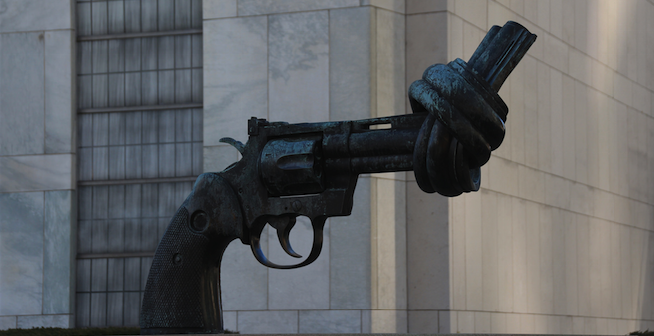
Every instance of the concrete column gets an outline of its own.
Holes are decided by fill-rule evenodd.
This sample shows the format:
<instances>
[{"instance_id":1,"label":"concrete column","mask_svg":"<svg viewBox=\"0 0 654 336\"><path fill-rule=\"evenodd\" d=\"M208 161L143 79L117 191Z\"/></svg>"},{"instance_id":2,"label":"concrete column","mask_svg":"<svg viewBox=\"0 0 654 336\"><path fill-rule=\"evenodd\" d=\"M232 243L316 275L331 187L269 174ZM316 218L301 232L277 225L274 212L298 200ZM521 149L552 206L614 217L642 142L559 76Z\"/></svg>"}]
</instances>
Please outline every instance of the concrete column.
<instances>
[{"instance_id":1,"label":"concrete column","mask_svg":"<svg viewBox=\"0 0 654 336\"><path fill-rule=\"evenodd\" d=\"M74 260L76 223L75 166L74 41L73 12L74 0L41 1L33 0L1 0L0 5L0 328L69 327L73 324L74 298Z\"/></svg>"}]
</instances>

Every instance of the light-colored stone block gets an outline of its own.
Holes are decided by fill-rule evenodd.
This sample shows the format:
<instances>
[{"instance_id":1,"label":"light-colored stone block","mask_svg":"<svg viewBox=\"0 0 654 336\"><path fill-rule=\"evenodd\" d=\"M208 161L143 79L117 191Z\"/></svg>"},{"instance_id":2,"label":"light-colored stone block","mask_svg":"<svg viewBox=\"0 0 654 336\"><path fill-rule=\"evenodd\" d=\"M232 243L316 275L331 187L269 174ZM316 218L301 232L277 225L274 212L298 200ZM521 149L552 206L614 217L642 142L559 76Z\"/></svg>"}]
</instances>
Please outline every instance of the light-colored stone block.
<instances>
[{"instance_id":1,"label":"light-colored stone block","mask_svg":"<svg viewBox=\"0 0 654 336\"><path fill-rule=\"evenodd\" d=\"M456 327L457 321L457 312L449 310L444 311L439 311L438 316L438 324L439 330L438 332L443 334L448 333L452 333L453 328L452 326Z\"/></svg>"},{"instance_id":2,"label":"light-colored stone block","mask_svg":"<svg viewBox=\"0 0 654 336\"><path fill-rule=\"evenodd\" d=\"M563 0L551 0L550 3L550 22L551 32L557 39L562 39L563 35Z\"/></svg>"},{"instance_id":3,"label":"light-colored stone block","mask_svg":"<svg viewBox=\"0 0 654 336\"><path fill-rule=\"evenodd\" d=\"M519 333L520 331L520 315L518 314L513 314L510 313L506 314L506 329L502 332L505 333Z\"/></svg>"},{"instance_id":4,"label":"light-colored stone block","mask_svg":"<svg viewBox=\"0 0 654 336\"><path fill-rule=\"evenodd\" d=\"M237 16L237 4L238 0L202 0L202 15L204 20L213 19L217 19Z\"/></svg>"},{"instance_id":5,"label":"light-colored stone block","mask_svg":"<svg viewBox=\"0 0 654 336\"><path fill-rule=\"evenodd\" d=\"M425 334L434 334L439 332L439 323L440 321L439 316L439 312L436 310L409 310L407 314L408 314L408 333Z\"/></svg>"},{"instance_id":6,"label":"light-colored stone block","mask_svg":"<svg viewBox=\"0 0 654 336\"><path fill-rule=\"evenodd\" d=\"M457 324L456 333L475 333L475 312L469 311L458 311L457 314Z\"/></svg>"},{"instance_id":7,"label":"light-colored stone block","mask_svg":"<svg viewBox=\"0 0 654 336\"><path fill-rule=\"evenodd\" d=\"M510 195L518 195L519 181L516 177L518 176L519 165L513 161L498 157L492 157L487 164L489 175L487 180L482 180L482 184L486 184L490 190L501 192ZM510 150L509 144L505 144Z\"/></svg>"},{"instance_id":8,"label":"light-colored stone block","mask_svg":"<svg viewBox=\"0 0 654 336\"><path fill-rule=\"evenodd\" d=\"M491 313L485 312L474 312L474 324L475 322L474 331L476 333L491 333Z\"/></svg>"},{"instance_id":9,"label":"light-colored stone block","mask_svg":"<svg viewBox=\"0 0 654 336\"><path fill-rule=\"evenodd\" d=\"M570 209L570 193L571 185L570 181L552 174L545 174L545 204L565 209Z\"/></svg>"},{"instance_id":10,"label":"light-colored stone block","mask_svg":"<svg viewBox=\"0 0 654 336\"><path fill-rule=\"evenodd\" d=\"M274 121L301 122L314 122L329 120L329 25L328 12L324 11L314 12L287 14L270 16L268 20L268 54L269 102L269 118Z\"/></svg>"},{"instance_id":11,"label":"light-colored stone block","mask_svg":"<svg viewBox=\"0 0 654 336\"><path fill-rule=\"evenodd\" d=\"M74 132L73 128L75 115L74 102L75 82L73 78L73 53L74 31L68 30L45 32L45 149L45 153L70 153L75 151L73 147Z\"/></svg>"},{"instance_id":12,"label":"light-colored stone block","mask_svg":"<svg viewBox=\"0 0 654 336\"><path fill-rule=\"evenodd\" d=\"M448 6L446 5L448 4L447 0L406 0L406 14L418 14L432 12L442 11L446 11Z\"/></svg>"},{"instance_id":13,"label":"light-colored stone block","mask_svg":"<svg viewBox=\"0 0 654 336\"><path fill-rule=\"evenodd\" d=\"M32 191L45 190L67 190L74 189L75 181L75 177L73 171L75 156L70 154L59 154L55 155L44 155L14 156L0 157L0 192Z\"/></svg>"},{"instance_id":14,"label":"light-colored stone block","mask_svg":"<svg viewBox=\"0 0 654 336\"><path fill-rule=\"evenodd\" d=\"M537 68L538 83L537 88L538 92L537 109L538 113L537 117L538 155L538 168L546 172L552 172L552 150L551 146L553 133L552 127L551 104L551 71L550 67L543 63L538 63Z\"/></svg>"},{"instance_id":15,"label":"light-colored stone block","mask_svg":"<svg viewBox=\"0 0 654 336\"><path fill-rule=\"evenodd\" d=\"M40 154L44 153L44 120L43 116L45 103L44 92L44 33L16 33L0 35L0 80L0 140L0 155L13 155ZM6 11L0 15L11 17L20 13L19 9L24 10L19 1L13 1L5 5ZM36 1L24 1L32 5L36 5ZM7 21L0 19L4 25Z\"/></svg>"},{"instance_id":16,"label":"light-colored stone block","mask_svg":"<svg viewBox=\"0 0 654 336\"><path fill-rule=\"evenodd\" d=\"M447 54L447 13L441 12L439 13L433 13L407 16L406 21L406 84L409 85L414 81L420 79L425 69L434 63L448 63ZM432 4L437 4L441 1L425 1L425 3ZM413 1L410 1L406 4L409 5Z\"/></svg>"},{"instance_id":17,"label":"light-colored stone block","mask_svg":"<svg viewBox=\"0 0 654 336\"><path fill-rule=\"evenodd\" d=\"M529 167L518 165L518 183L519 191L518 195L528 200L541 203L545 202L545 173Z\"/></svg>"},{"instance_id":18,"label":"light-colored stone block","mask_svg":"<svg viewBox=\"0 0 654 336\"><path fill-rule=\"evenodd\" d=\"M573 116L574 130L574 136L575 178L579 183L588 184L588 127L586 119L588 114L587 109L587 86L577 81L574 82L574 112Z\"/></svg>"},{"instance_id":19,"label":"light-colored stone block","mask_svg":"<svg viewBox=\"0 0 654 336\"><path fill-rule=\"evenodd\" d=\"M361 0L361 6L371 6L390 11L402 14L405 14L406 5L405 0Z\"/></svg>"},{"instance_id":20,"label":"light-colored stone block","mask_svg":"<svg viewBox=\"0 0 654 336\"><path fill-rule=\"evenodd\" d=\"M482 240L483 242L482 233L482 197L481 193L471 193L460 197L465 197L465 203L466 212L465 221L465 252L466 260L465 265L466 273L465 277L466 289L466 308L469 310L481 310L482 306L482 289L483 285L482 270Z\"/></svg>"},{"instance_id":21,"label":"light-colored stone block","mask_svg":"<svg viewBox=\"0 0 654 336\"><path fill-rule=\"evenodd\" d=\"M575 129L575 108L574 81L570 76L563 75L562 82L562 102L561 106L562 134L561 140L562 146L561 150L563 165L562 176L570 180L576 180L576 156L575 152L576 146L575 142L576 138Z\"/></svg>"},{"instance_id":22,"label":"light-colored stone block","mask_svg":"<svg viewBox=\"0 0 654 336\"><path fill-rule=\"evenodd\" d=\"M553 260L553 237L552 233L553 219L553 213L559 209L541 205L539 210L540 214L540 219L538 235L540 249L538 250L540 267L540 298L538 308L539 313L554 314L554 297Z\"/></svg>"},{"instance_id":23,"label":"light-colored stone block","mask_svg":"<svg viewBox=\"0 0 654 336\"><path fill-rule=\"evenodd\" d=\"M46 328L50 327L55 328L71 328L73 325L73 315L47 315L25 316L17 316L17 328L22 329L28 329L45 327Z\"/></svg>"},{"instance_id":24,"label":"light-colored stone block","mask_svg":"<svg viewBox=\"0 0 654 336\"><path fill-rule=\"evenodd\" d=\"M361 333L361 310L303 310L299 312L299 333L309 334L318 333Z\"/></svg>"},{"instance_id":25,"label":"light-colored stone block","mask_svg":"<svg viewBox=\"0 0 654 336\"><path fill-rule=\"evenodd\" d=\"M294 12L313 11L317 10L338 8L347 7L355 7L360 5L359 0L314 0L298 2L294 1L259 0L258 0L238 0L238 12L239 16L272 14Z\"/></svg>"},{"instance_id":26,"label":"light-colored stone block","mask_svg":"<svg viewBox=\"0 0 654 336\"><path fill-rule=\"evenodd\" d=\"M16 322L17 318L16 316L4 316L0 317L0 330L14 329L16 328L17 320Z\"/></svg>"},{"instance_id":27,"label":"light-colored stone block","mask_svg":"<svg viewBox=\"0 0 654 336\"><path fill-rule=\"evenodd\" d=\"M450 231L450 247L449 251L451 260L450 275L450 283L451 309L462 310L466 310L466 268L464 267L466 259L466 248L465 244L466 240L465 229L466 225L465 218L465 199L459 197L449 201L449 207L448 211L449 215ZM456 320L451 326L456 327Z\"/></svg>"},{"instance_id":28,"label":"light-colored stone block","mask_svg":"<svg viewBox=\"0 0 654 336\"><path fill-rule=\"evenodd\" d=\"M279 310L277 311L246 311L238 312L238 331L242 334L283 334L298 333L298 311L293 311Z\"/></svg>"},{"instance_id":29,"label":"light-colored stone block","mask_svg":"<svg viewBox=\"0 0 654 336\"><path fill-rule=\"evenodd\" d=\"M529 314L520 314L520 333L534 333L535 327L535 315Z\"/></svg>"},{"instance_id":30,"label":"light-colored stone block","mask_svg":"<svg viewBox=\"0 0 654 336\"><path fill-rule=\"evenodd\" d=\"M497 194L497 228L498 260L497 264L498 282L498 310L505 312L514 310L513 306L514 300L514 287L513 264L515 254L513 250L513 204L512 197L501 194ZM494 332L498 332L493 328Z\"/></svg>"},{"instance_id":31,"label":"light-colored stone block","mask_svg":"<svg viewBox=\"0 0 654 336\"><path fill-rule=\"evenodd\" d=\"M506 22L511 20L515 20L515 14L510 11L507 7L501 4L492 2L488 2L488 20L487 27L483 30L490 29L494 25L503 26Z\"/></svg>"},{"instance_id":32,"label":"light-colored stone block","mask_svg":"<svg viewBox=\"0 0 654 336\"><path fill-rule=\"evenodd\" d=\"M577 220L578 216L570 212L563 212L563 231L564 237L561 239L564 241L565 249L564 257L565 271L565 305L567 314L575 315L579 314L578 293L579 276L578 273L579 268L578 257L578 237L577 237L579 230L577 226Z\"/></svg>"},{"instance_id":33,"label":"light-colored stone block","mask_svg":"<svg viewBox=\"0 0 654 336\"><path fill-rule=\"evenodd\" d=\"M31 31L47 30L70 29L74 28L72 18L74 2L69 0L54 0L45 2L37 0L4 0L0 5L0 33L10 32Z\"/></svg>"},{"instance_id":34,"label":"light-colored stone block","mask_svg":"<svg viewBox=\"0 0 654 336\"><path fill-rule=\"evenodd\" d=\"M326 225L323 237L323 245L321 255L317 260L308 266L297 269L286 270L272 269L268 270L268 309L330 309L329 300L329 266L330 262L329 257L330 244L329 225ZM306 257L310 254L313 242L313 231L309 217L298 217L295 226L291 231L290 242L297 253ZM268 257L272 262L283 265L298 264L298 260L287 255L282 249L278 241L276 229L268 229L269 241Z\"/></svg>"},{"instance_id":35,"label":"light-colored stone block","mask_svg":"<svg viewBox=\"0 0 654 336\"><path fill-rule=\"evenodd\" d=\"M454 13L459 16L466 21L470 22L476 26L481 29L486 29L488 25L487 26L487 21L488 5L486 1L481 2L472 0L461 0L454 3Z\"/></svg>"},{"instance_id":36,"label":"light-colored stone block","mask_svg":"<svg viewBox=\"0 0 654 336\"><path fill-rule=\"evenodd\" d=\"M329 220L330 243L329 250L329 281L330 309L360 309L369 308L371 304L371 276L370 272L371 266L371 230L370 226L371 220L370 206L371 196L370 178L364 178L360 177L354 194L354 207L350 216L344 217L334 217Z\"/></svg>"},{"instance_id":37,"label":"light-colored stone block","mask_svg":"<svg viewBox=\"0 0 654 336\"><path fill-rule=\"evenodd\" d=\"M544 61L551 66L560 71L564 73L568 73L569 55L569 46L559 39L549 34L544 34L542 42L541 42L539 37L539 42L543 43L544 51Z\"/></svg>"},{"instance_id":38,"label":"light-colored stone block","mask_svg":"<svg viewBox=\"0 0 654 336\"><path fill-rule=\"evenodd\" d=\"M619 101L627 105L632 105L633 87L634 85L637 86L637 84L634 84L631 80L624 76L618 73L614 75L613 88L614 98Z\"/></svg>"},{"instance_id":39,"label":"light-colored stone block","mask_svg":"<svg viewBox=\"0 0 654 336\"><path fill-rule=\"evenodd\" d=\"M463 27L463 59L468 60L472 55L476 49L483 38L484 35L482 30L471 24L464 22Z\"/></svg>"},{"instance_id":40,"label":"light-colored stone block","mask_svg":"<svg viewBox=\"0 0 654 336\"><path fill-rule=\"evenodd\" d=\"M233 163L239 160L239 154L237 149L229 145L225 144L224 145L212 146L207 146L203 147L203 172L218 172L223 170Z\"/></svg>"},{"instance_id":41,"label":"light-colored stone block","mask_svg":"<svg viewBox=\"0 0 654 336\"><path fill-rule=\"evenodd\" d=\"M408 328L407 321L407 310L396 310L391 309L387 310L371 310L371 333L407 333Z\"/></svg>"},{"instance_id":42,"label":"light-colored stone block","mask_svg":"<svg viewBox=\"0 0 654 336\"><path fill-rule=\"evenodd\" d=\"M551 212L551 247L552 245L551 254L552 263L551 270L552 288L553 313L567 314L567 302L566 297L567 293L566 270L566 241L565 228L568 224L566 223L564 218L566 211L554 207Z\"/></svg>"},{"instance_id":43,"label":"light-colored stone block","mask_svg":"<svg viewBox=\"0 0 654 336\"><path fill-rule=\"evenodd\" d=\"M374 110L371 114L372 117L379 116L385 116L405 114L406 100L405 71L405 36L406 28L404 15L388 11L378 10L376 12L375 43L376 51L374 52L376 65L376 94L375 92L376 104Z\"/></svg>"},{"instance_id":44,"label":"light-colored stone block","mask_svg":"<svg viewBox=\"0 0 654 336\"><path fill-rule=\"evenodd\" d=\"M463 25L464 21L458 16L452 13L448 12L447 15L448 32L447 45L447 57L446 61L464 57L463 50Z\"/></svg>"},{"instance_id":45,"label":"light-colored stone block","mask_svg":"<svg viewBox=\"0 0 654 336\"><path fill-rule=\"evenodd\" d=\"M373 215L372 222L372 249L373 307L380 309L406 309L407 305L406 224L406 182L375 178L370 182L374 185L372 189L373 198L372 209ZM373 319L377 316L373 311ZM406 312L403 317L406 321Z\"/></svg>"},{"instance_id":46,"label":"light-colored stone block","mask_svg":"<svg viewBox=\"0 0 654 336\"><path fill-rule=\"evenodd\" d=\"M43 225L44 213L44 194L40 192L33 192L29 193L14 193L0 194L0 298L0 315L11 315L42 314L43 268L44 229Z\"/></svg>"},{"instance_id":47,"label":"light-colored stone block","mask_svg":"<svg viewBox=\"0 0 654 336\"><path fill-rule=\"evenodd\" d=\"M576 49L570 48L568 55L568 67L569 71L568 74L574 78L587 85L590 85L592 77L591 76L592 62L590 58L585 54Z\"/></svg>"},{"instance_id":48,"label":"light-colored stone block","mask_svg":"<svg viewBox=\"0 0 654 336\"><path fill-rule=\"evenodd\" d=\"M499 290L498 257L498 218L497 193L485 190L481 190L481 216L482 220L481 231L481 267L482 289L482 309L485 311L496 311L499 307L499 301L498 294ZM487 328L490 329L490 322ZM479 332L476 327L475 332Z\"/></svg>"},{"instance_id":49,"label":"light-colored stone block","mask_svg":"<svg viewBox=\"0 0 654 336\"><path fill-rule=\"evenodd\" d=\"M74 261L75 231L76 207L74 203L77 200L73 191L45 191L44 239L43 314L68 314L72 313L73 288L71 286L74 276Z\"/></svg>"},{"instance_id":50,"label":"light-colored stone block","mask_svg":"<svg viewBox=\"0 0 654 336\"><path fill-rule=\"evenodd\" d=\"M541 206L535 203L530 202L526 202L525 215L525 223L526 243L527 247L526 254L526 278L527 290L527 312L533 313L540 312L541 302L541 291L540 242L539 236L540 234L540 212Z\"/></svg>"},{"instance_id":51,"label":"light-colored stone block","mask_svg":"<svg viewBox=\"0 0 654 336\"><path fill-rule=\"evenodd\" d=\"M224 310L263 310L268 309L268 268L262 265L253 257L249 246L242 244L238 239L230 244L223 256L221 270L222 306ZM267 228L265 228L261 235L262 250L266 253L268 252L268 237ZM240 331L245 332L240 323L238 325Z\"/></svg>"},{"instance_id":52,"label":"light-colored stone block","mask_svg":"<svg viewBox=\"0 0 654 336\"><path fill-rule=\"evenodd\" d=\"M512 263L513 287L513 297L514 301L512 306L515 312L526 312L528 307L527 292L527 251L528 247L527 242L527 226L525 214L527 204L525 200L517 198L511 198L511 206L512 210L511 214L512 228L512 249L514 256ZM519 330L517 323L515 328Z\"/></svg>"},{"instance_id":53,"label":"light-colored stone block","mask_svg":"<svg viewBox=\"0 0 654 336\"><path fill-rule=\"evenodd\" d=\"M234 331L238 331L237 320L237 314L239 314L235 311L223 311L222 316L223 314L223 328L226 330Z\"/></svg>"},{"instance_id":54,"label":"light-colored stone block","mask_svg":"<svg viewBox=\"0 0 654 336\"><path fill-rule=\"evenodd\" d=\"M496 333L506 333L507 327L507 315L509 314L501 313L490 313L491 325L491 332Z\"/></svg>"},{"instance_id":55,"label":"light-colored stone block","mask_svg":"<svg viewBox=\"0 0 654 336\"><path fill-rule=\"evenodd\" d=\"M372 78L371 67L374 61L371 56L371 39L373 35L372 25L374 21L373 10L368 8L331 9L329 16L329 106L330 113L329 119L334 121L369 118L371 112Z\"/></svg>"},{"instance_id":56,"label":"light-colored stone block","mask_svg":"<svg viewBox=\"0 0 654 336\"><path fill-rule=\"evenodd\" d=\"M608 96L613 96L613 88L614 78L616 73L605 65L599 62L592 60L591 71L591 86L600 91Z\"/></svg>"},{"instance_id":57,"label":"light-colored stone block","mask_svg":"<svg viewBox=\"0 0 654 336\"><path fill-rule=\"evenodd\" d=\"M450 266L450 259L448 199L437 194L425 194L415 183L409 183L407 187L407 259L408 305L409 309L448 309L450 302L450 270L461 265ZM411 312L408 317L411 319Z\"/></svg>"},{"instance_id":58,"label":"light-colored stone block","mask_svg":"<svg viewBox=\"0 0 654 336\"><path fill-rule=\"evenodd\" d=\"M268 118L268 71L267 67L268 57L268 18L262 17L232 18L206 21L203 26L204 94L204 146L214 146L219 144L219 139L223 137L231 137L243 142L247 141L247 120L252 116L263 118Z\"/></svg>"},{"instance_id":59,"label":"light-colored stone block","mask_svg":"<svg viewBox=\"0 0 654 336\"><path fill-rule=\"evenodd\" d=\"M525 81L524 82L525 89L524 94L524 108L525 160L525 165L532 167L538 167L538 157L539 155L538 148L538 85L539 81L537 77L537 61L528 54L522 60ZM511 118L510 114L508 117Z\"/></svg>"}]
</instances>

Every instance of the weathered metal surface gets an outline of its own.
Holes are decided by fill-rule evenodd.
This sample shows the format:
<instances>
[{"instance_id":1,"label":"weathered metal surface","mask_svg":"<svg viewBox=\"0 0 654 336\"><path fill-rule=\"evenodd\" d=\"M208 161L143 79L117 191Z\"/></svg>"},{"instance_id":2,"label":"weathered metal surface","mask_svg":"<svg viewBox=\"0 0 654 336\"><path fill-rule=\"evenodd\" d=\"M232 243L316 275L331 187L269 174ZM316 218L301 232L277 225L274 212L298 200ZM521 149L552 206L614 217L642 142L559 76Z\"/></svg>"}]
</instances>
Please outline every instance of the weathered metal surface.
<instances>
[{"instance_id":1,"label":"weathered metal surface","mask_svg":"<svg viewBox=\"0 0 654 336\"><path fill-rule=\"evenodd\" d=\"M244 145L232 139L223 139L241 152L243 158L220 173L206 173L199 177L191 194L177 212L157 250L146 287L141 314L142 334L185 333L215 333L223 330L220 300L219 268L222 254L231 240L238 239L250 246L256 259L268 267L283 269L298 268L312 263L321 254L324 223L328 217L350 215L353 205L353 194L359 174L413 170L420 188L426 192L454 196L479 189L480 179L479 167L488 161L491 151L497 148L503 140L508 109L497 93L501 85L537 37L517 23L509 22L503 27L493 26L468 63L458 59L446 65L439 64L429 67L418 81L410 85L409 96L414 114L352 121L294 124L252 118L248 123L249 141ZM268 260L261 249L260 238L266 223L276 228L282 247L290 256L301 258L290 246L289 235L297 216L305 216L311 219L314 233L312 250L305 260L293 265L279 265ZM387 129L376 129L375 125L388 125Z\"/></svg>"}]
</instances>

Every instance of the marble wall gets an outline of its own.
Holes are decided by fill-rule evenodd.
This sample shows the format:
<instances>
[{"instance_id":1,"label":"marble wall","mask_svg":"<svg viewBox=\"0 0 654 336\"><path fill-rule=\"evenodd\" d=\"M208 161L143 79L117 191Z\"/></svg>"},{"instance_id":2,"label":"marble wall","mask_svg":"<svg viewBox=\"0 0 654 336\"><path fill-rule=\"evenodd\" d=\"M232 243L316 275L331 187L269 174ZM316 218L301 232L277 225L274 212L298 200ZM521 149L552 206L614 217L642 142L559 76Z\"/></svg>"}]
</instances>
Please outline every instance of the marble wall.
<instances>
[{"instance_id":1,"label":"marble wall","mask_svg":"<svg viewBox=\"0 0 654 336\"><path fill-rule=\"evenodd\" d=\"M246 141L245 120L251 116L294 122L350 119L408 113L405 90L430 64L470 57L490 26L515 19L540 37L499 93L510 108L506 140L482 171L482 191L451 199L420 192L411 174L376 174L360 178L354 216L329 220L329 248L313 268L286 273L257 266L244 246L229 248L223 270L226 325L244 332L365 332L622 333L653 328L654 234L650 141L654 76L652 67L654 7L651 1L557 0L507 0L307 1L292 4L269 1L204 1L205 39L205 170L219 170L238 158L236 151L216 141L224 135ZM272 329L258 330L255 322L264 319ZM270 254L275 256L275 239L269 232ZM298 228L298 242L310 233ZM296 281L305 276L309 284Z\"/></svg>"},{"instance_id":2,"label":"marble wall","mask_svg":"<svg viewBox=\"0 0 654 336\"><path fill-rule=\"evenodd\" d=\"M74 113L73 59L74 37L71 0L40 1L36 0L0 0L0 329L46 326L68 327L72 325L74 271L75 213L77 199L75 194Z\"/></svg>"},{"instance_id":3,"label":"marble wall","mask_svg":"<svg viewBox=\"0 0 654 336\"><path fill-rule=\"evenodd\" d=\"M247 140L246 122L252 116L276 121L301 122L359 119L405 113L404 52L405 23L403 2L361 3L357 0L285 2L271 1L226 1L204 0L204 94L205 100L204 159L205 171L219 171L238 158L237 150L218 142L221 137L229 136L241 141ZM355 207L351 216L329 219L325 232L325 245L319 259L310 266L295 270L268 269L258 264L247 247L236 241L225 253L222 268L223 307L226 327L245 333L273 332L277 333L334 332L406 331L406 275L404 259L406 228L404 194L406 178L404 173L361 176L355 194ZM300 220L292 232L291 239L300 254L309 252L312 232L307 219ZM283 254L272 229L263 238L268 255L275 261L292 262ZM379 189L395 188L398 192L382 193L374 197Z\"/></svg>"},{"instance_id":4,"label":"marble wall","mask_svg":"<svg viewBox=\"0 0 654 336\"><path fill-rule=\"evenodd\" d=\"M448 44L447 59L468 58L491 26L514 19L539 36L537 41L499 92L510 108L505 141L482 170L482 188L480 192L449 200L450 238L450 311L446 322L450 332L474 333L533 333L624 334L637 330L654 329L654 200L651 186L654 157L650 149L652 145L654 70L647 60L654 55L654 4L650 1L449 1L447 8Z\"/></svg>"}]
</instances>

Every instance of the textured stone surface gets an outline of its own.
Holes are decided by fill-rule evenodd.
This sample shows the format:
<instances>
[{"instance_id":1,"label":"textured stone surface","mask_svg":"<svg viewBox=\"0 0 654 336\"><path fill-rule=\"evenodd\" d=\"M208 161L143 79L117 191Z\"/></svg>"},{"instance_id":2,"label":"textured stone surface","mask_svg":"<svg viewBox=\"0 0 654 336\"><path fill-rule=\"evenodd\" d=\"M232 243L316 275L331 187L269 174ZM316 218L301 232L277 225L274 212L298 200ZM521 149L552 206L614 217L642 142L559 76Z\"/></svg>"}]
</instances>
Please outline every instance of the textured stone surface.
<instances>
[{"instance_id":1,"label":"textured stone surface","mask_svg":"<svg viewBox=\"0 0 654 336\"><path fill-rule=\"evenodd\" d=\"M354 207L351 215L347 217L334 217L329 220L330 236L329 260L330 264L329 285L330 309L365 309L371 306L371 276L370 272L371 264L371 258L370 254L371 244L370 238L371 232L370 223L371 219L370 208L371 191L370 178L360 176L354 196Z\"/></svg>"},{"instance_id":2,"label":"textured stone surface","mask_svg":"<svg viewBox=\"0 0 654 336\"><path fill-rule=\"evenodd\" d=\"M73 130L75 111L73 110L74 102L75 82L73 78L73 55L74 32L69 30L45 32L45 149L45 153L67 153L74 152L73 144L74 134Z\"/></svg>"},{"instance_id":3,"label":"textured stone surface","mask_svg":"<svg viewBox=\"0 0 654 336\"><path fill-rule=\"evenodd\" d=\"M373 12L370 8L351 8L330 10L329 21L329 99L330 119L335 121L344 120L369 118L371 111L371 101L370 97L373 89L372 76L370 68L374 61L370 58L371 48L371 38L373 33L371 25L374 19Z\"/></svg>"},{"instance_id":4,"label":"textured stone surface","mask_svg":"<svg viewBox=\"0 0 654 336\"><path fill-rule=\"evenodd\" d=\"M240 16L256 15L282 13L290 12L309 11L345 7L359 6L359 0L311 0L299 2L268 0L238 0L238 12Z\"/></svg>"},{"instance_id":5,"label":"textured stone surface","mask_svg":"<svg viewBox=\"0 0 654 336\"><path fill-rule=\"evenodd\" d=\"M299 312L299 333L305 334L312 333L336 333L340 334L347 333L356 333L361 332L361 311L357 310L304 310Z\"/></svg>"},{"instance_id":6,"label":"textured stone surface","mask_svg":"<svg viewBox=\"0 0 654 336\"><path fill-rule=\"evenodd\" d=\"M276 121L282 120L293 123L300 122L314 122L328 120L329 116L329 24L327 11L274 15L269 17L268 48L269 110L269 119Z\"/></svg>"},{"instance_id":7,"label":"textured stone surface","mask_svg":"<svg viewBox=\"0 0 654 336\"><path fill-rule=\"evenodd\" d=\"M76 225L75 203L76 199L74 191L47 191L45 195L44 230L44 256L43 313L48 314L65 314L72 313L71 309L74 273L74 257L72 252L76 243L74 229Z\"/></svg>"},{"instance_id":8,"label":"textured stone surface","mask_svg":"<svg viewBox=\"0 0 654 336\"><path fill-rule=\"evenodd\" d=\"M53 0L49 1L31 0L2 0L0 3L0 32L36 31L41 30L70 29L74 28L72 25L72 7L74 2L70 0Z\"/></svg>"},{"instance_id":9,"label":"textured stone surface","mask_svg":"<svg viewBox=\"0 0 654 336\"><path fill-rule=\"evenodd\" d=\"M44 213L44 192L32 192L30 193L10 193L0 194L0 297L0 315L42 314L44 239L43 223Z\"/></svg>"},{"instance_id":10,"label":"textured stone surface","mask_svg":"<svg viewBox=\"0 0 654 336\"><path fill-rule=\"evenodd\" d=\"M444 11L447 9L448 1L446 0L407 0L406 3L406 14L415 14L431 12L440 11Z\"/></svg>"},{"instance_id":11,"label":"textured stone surface","mask_svg":"<svg viewBox=\"0 0 654 336\"><path fill-rule=\"evenodd\" d=\"M222 258L221 273L222 305L224 310L263 310L268 309L268 269L257 261L253 256L250 247L242 244L238 239L230 244ZM265 228L261 236L262 250L267 253L268 247L268 236ZM237 327L241 328L240 322Z\"/></svg>"},{"instance_id":12,"label":"textured stone surface","mask_svg":"<svg viewBox=\"0 0 654 336\"><path fill-rule=\"evenodd\" d=\"M245 334L264 334L262 333L273 334L293 334L298 333L298 311L276 310L278 311L256 311L238 312L238 324L239 332Z\"/></svg>"},{"instance_id":13,"label":"textured stone surface","mask_svg":"<svg viewBox=\"0 0 654 336\"><path fill-rule=\"evenodd\" d=\"M247 17L230 19L205 21L204 26L204 92L204 146L218 145L221 137L232 137L243 142L247 141L247 120L252 116L268 118L268 72L267 68L268 52L268 17Z\"/></svg>"},{"instance_id":14,"label":"textured stone surface","mask_svg":"<svg viewBox=\"0 0 654 336\"><path fill-rule=\"evenodd\" d=\"M448 199L437 194L426 194L414 183L407 183L407 239L407 267L408 309L448 309L450 304L450 279L449 275L450 259L448 208ZM422 319L421 315L414 315L415 318Z\"/></svg>"},{"instance_id":15,"label":"textured stone surface","mask_svg":"<svg viewBox=\"0 0 654 336\"><path fill-rule=\"evenodd\" d=\"M42 154L44 150L44 72L44 33L23 33L1 34L0 39L0 82L0 125L0 155Z\"/></svg>"},{"instance_id":16,"label":"textured stone surface","mask_svg":"<svg viewBox=\"0 0 654 336\"><path fill-rule=\"evenodd\" d=\"M16 317L14 316L3 316L1 317L0 318L0 330L15 329L16 327Z\"/></svg>"},{"instance_id":17,"label":"textured stone surface","mask_svg":"<svg viewBox=\"0 0 654 336\"><path fill-rule=\"evenodd\" d=\"M405 13L406 4L406 0L362 0L361 3L362 6L372 6L391 11L403 14Z\"/></svg>"},{"instance_id":18,"label":"textured stone surface","mask_svg":"<svg viewBox=\"0 0 654 336\"><path fill-rule=\"evenodd\" d=\"M202 4L203 4L202 14L204 20L211 19L223 18L228 17L233 17L237 16L237 4L238 0L203 0Z\"/></svg>"},{"instance_id":19,"label":"textured stone surface","mask_svg":"<svg viewBox=\"0 0 654 336\"><path fill-rule=\"evenodd\" d=\"M14 156L0 157L0 192L30 191L43 190L63 190L74 189L74 185L72 173L73 161L76 156L69 154L60 154L56 155L44 155Z\"/></svg>"},{"instance_id":20,"label":"textured stone surface","mask_svg":"<svg viewBox=\"0 0 654 336\"><path fill-rule=\"evenodd\" d=\"M268 273L269 309L329 309L330 271L330 226L329 222L325 227L323 238L323 245L321 256L310 265L298 269L286 270L270 269ZM295 251L302 256L308 256L311 250L313 239L313 231L309 218L305 217L298 217L296 225L291 231L290 240ZM276 229L268 229L269 248L268 255L271 261L280 264L297 264L299 259L288 256L282 249L278 241Z\"/></svg>"},{"instance_id":21,"label":"textured stone surface","mask_svg":"<svg viewBox=\"0 0 654 336\"><path fill-rule=\"evenodd\" d=\"M28 329L45 327L62 328L71 328L73 325L73 315L40 315L36 316L17 316L17 328L24 329Z\"/></svg>"}]
</instances>

